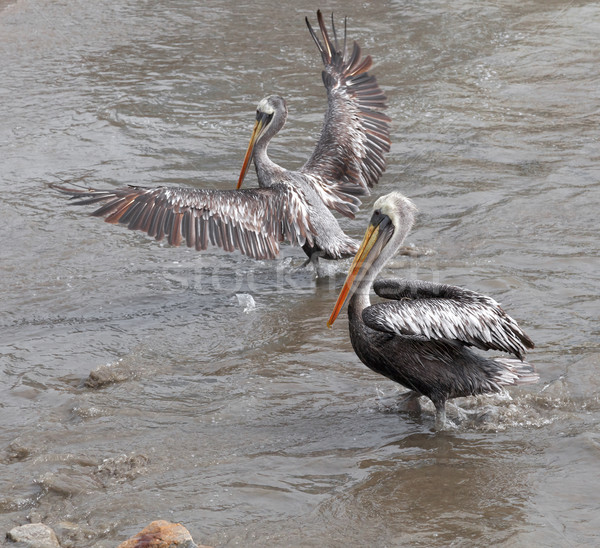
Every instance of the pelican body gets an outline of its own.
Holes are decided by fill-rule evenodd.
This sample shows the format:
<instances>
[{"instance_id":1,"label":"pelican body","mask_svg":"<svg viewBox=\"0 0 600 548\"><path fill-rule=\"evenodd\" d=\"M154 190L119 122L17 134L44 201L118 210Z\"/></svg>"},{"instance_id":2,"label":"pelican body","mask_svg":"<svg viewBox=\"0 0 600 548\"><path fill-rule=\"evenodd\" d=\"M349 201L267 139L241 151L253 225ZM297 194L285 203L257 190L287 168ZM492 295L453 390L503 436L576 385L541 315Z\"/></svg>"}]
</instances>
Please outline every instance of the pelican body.
<instances>
[{"instance_id":1,"label":"pelican body","mask_svg":"<svg viewBox=\"0 0 600 548\"><path fill-rule=\"evenodd\" d=\"M436 408L436 429L443 429L446 420L445 404L448 399L497 392L509 385L535 382L539 379L531 366L523 361L526 349L534 348L533 342L521 329L515 320L506 314L494 299L467 289L448 285L408 280L374 280L384 265L397 251L412 227L416 212L414 204L399 193L394 192L376 201L369 226L328 322L330 328L348 298L348 315L350 338L354 351L366 366L411 390L407 398L416 402L418 397L427 396ZM486 350L499 350L513 355L517 358L488 358L474 351L470 347ZM386 301L375 304L370 303L370 288Z\"/></svg>"},{"instance_id":2,"label":"pelican body","mask_svg":"<svg viewBox=\"0 0 600 548\"><path fill-rule=\"evenodd\" d=\"M280 243L286 241L301 247L313 262L321 258L336 259L354 256L359 244L343 232L332 210L352 219L360 204L359 196L368 194L385 169L385 154L390 150L389 118L381 112L386 106L386 98L373 76L367 72L373 63L370 56L363 57L356 41L351 49L347 47L345 26L343 44L339 43L332 18L332 39L319 10L317 16L321 39L306 18L306 24L324 62L322 77L327 92L328 104L320 137L313 153L300 170L290 171L274 163L267 155L268 143L284 126L287 116L285 99L275 95L268 96L258 104L254 128L238 181L237 189L227 190L131 186L108 190L87 189L83 190L53 186L72 197L76 206L104 202L92 215L105 217L106 222L123 224L134 230L140 230L159 240L166 237L170 245L180 245L184 239L188 246L202 251L210 244L258 259L272 259L278 255ZM256 169L259 188L240 189L252 161Z\"/></svg>"}]
</instances>

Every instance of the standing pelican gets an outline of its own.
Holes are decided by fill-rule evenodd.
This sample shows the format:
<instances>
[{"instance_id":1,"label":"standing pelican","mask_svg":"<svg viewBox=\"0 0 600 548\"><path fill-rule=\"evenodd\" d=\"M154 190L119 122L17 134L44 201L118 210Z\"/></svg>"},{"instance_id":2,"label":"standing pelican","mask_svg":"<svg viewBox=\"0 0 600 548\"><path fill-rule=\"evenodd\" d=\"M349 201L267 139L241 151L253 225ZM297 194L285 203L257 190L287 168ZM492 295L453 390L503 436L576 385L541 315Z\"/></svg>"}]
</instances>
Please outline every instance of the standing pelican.
<instances>
[{"instance_id":1,"label":"standing pelican","mask_svg":"<svg viewBox=\"0 0 600 548\"><path fill-rule=\"evenodd\" d=\"M370 223L327 324L332 325L349 295L348 313L350 337L354 350L363 363L373 370L410 389L409 399L423 395L431 399L436 409L436 429L443 429L445 422L445 403L447 399L500 391L504 386L538 381L538 377L531 366L523 361L525 350L535 347L532 341L492 298L463 288L420 281L398 280L374 280L385 264L396 252L413 226L417 207L411 201L396 191L376 200ZM515 355L520 361L504 358L489 359L471 351L469 345L485 350L499 350ZM371 305L369 295L372 285L376 294L391 301Z\"/></svg>"},{"instance_id":2,"label":"standing pelican","mask_svg":"<svg viewBox=\"0 0 600 548\"><path fill-rule=\"evenodd\" d=\"M370 56L362 57L360 48L355 41L351 51L346 46L346 29L341 47L332 21L333 41L329 36L320 10L317 16L322 42L306 18L308 29L320 52L325 67L322 75L328 98L328 105L320 138L312 155L299 171L290 171L272 162L267 155L268 144L284 125L287 115L286 103L280 96L271 95L258 104L254 129L243 164L236 190L224 190L163 187L151 188L131 186L107 190L80 190L54 186L72 197L77 205L107 202L91 214L105 217L107 222L127 225L131 229L140 230L159 240L166 236L169 244L177 246L183 241L199 250L205 250L209 242L228 251L237 250L253 258L264 259L276 257L283 240L302 247L311 262L319 258L336 259L354 256L359 244L344 233L330 209L353 219L360 203L358 196L368 194L385 169L385 153L389 151L389 118L380 111L385 108L385 97L374 77L367 72L373 63ZM260 188L240 189L252 160L255 165Z\"/></svg>"}]
</instances>

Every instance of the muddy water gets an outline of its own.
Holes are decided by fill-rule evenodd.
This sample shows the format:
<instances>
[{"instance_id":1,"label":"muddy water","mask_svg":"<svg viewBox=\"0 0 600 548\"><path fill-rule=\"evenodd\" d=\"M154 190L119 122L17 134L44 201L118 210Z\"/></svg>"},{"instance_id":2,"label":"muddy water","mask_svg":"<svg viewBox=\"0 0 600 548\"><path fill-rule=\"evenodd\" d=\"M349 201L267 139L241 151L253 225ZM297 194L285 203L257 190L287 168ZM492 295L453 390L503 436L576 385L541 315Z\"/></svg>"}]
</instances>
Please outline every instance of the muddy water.
<instances>
[{"instance_id":1,"label":"muddy water","mask_svg":"<svg viewBox=\"0 0 600 548\"><path fill-rule=\"evenodd\" d=\"M15 525L41 520L60 529L64 545L112 547L157 517L182 522L199 542L220 546L472 546L597 546L600 542L600 382L598 378L598 265L600 50L600 5L592 2L366 2L353 5L266 2L31 2L0 2L0 214L2 229L0 295L0 535ZM349 16L349 31L375 59L375 73L389 98L393 145L387 172L355 222L342 220L343 227L359 238L375 196L397 188L415 200L421 213L409 242L433 252L419 257L398 257L385 274L460 284L493 295L518 319L538 345L530 355L542 382L500 396L458 401L447 410L457 429L435 434L431 406L414 418L398 410L398 388L361 365L350 348L343 314L331 332L324 327L348 263L332 266L322 275L300 268L303 252L287 247L278 262L257 262L213 248L202 254L164 246L70 208L44 184L64 180L95 186L165 183L228 189L235 183L252 124L255 105L265 94L280 93L288 99L291 121L270 148L273 159L288 167L298 166L309 155L325 109L319 60L303 21L319 7Z\"/></svg>"}]
</instances>

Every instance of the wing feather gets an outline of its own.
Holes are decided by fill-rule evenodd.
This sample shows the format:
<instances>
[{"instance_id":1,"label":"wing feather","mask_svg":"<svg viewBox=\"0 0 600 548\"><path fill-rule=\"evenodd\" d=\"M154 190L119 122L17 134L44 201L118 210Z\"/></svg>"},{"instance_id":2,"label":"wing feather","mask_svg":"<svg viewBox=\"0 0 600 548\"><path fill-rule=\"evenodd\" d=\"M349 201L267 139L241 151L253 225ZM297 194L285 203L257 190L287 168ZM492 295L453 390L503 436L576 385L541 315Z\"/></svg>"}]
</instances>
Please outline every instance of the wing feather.
<instances>
[{"instance_id":1,"label":"wing feather","mask_svg":"<svg viewBox=\"0 0 600 548\"><path fill-rule=\"evenodd\" d=\"M367 195L386 169L385 155L390 149L390 118L380 111L386 108L386 96L379 87L375 77L366 72L373 66L371 56L362 57L361 47L354 41L351 51L347 50L345 26L343 49L339 45L332 17L333 41L329 37L321 12L317 11L317 17L321 39L317 35L307 18L306 23L325 65L322 75L328 98L328 106L319 141L311 157L300 170L313 177L315 186L324 188L322 197L327 206L349 217L353 217L360 202L355 196Z\"/></svg>"},{"instance_id":2,"label":"wing feather","mask_svg":"<svg viewBox=\"0 0 600 548\"><path fill-rule=\"evenodd\" d=\"M225 190L161 187L153 188L131 186L107 190L86 189L82 190L51 185L56 189L70 196L73 205L101 204L91 215L105 217L106 222L122 224L133 230L140 230L159 241L166 237L169 244L179 246L184 240L187 246L201 251L207 248L209 242L228 251L237 250L248 256L259 259L273 259L279 254L279 243L286 241L299 246L307 242L313 246L314 230L309 218L309 212L303 194L295 187L286 183L270 187L253 189Z\"/></svg>"},{"instance_id":3,"label":"wing feather","mask_svg":"<svg viewBox=\"0 0 600 548\"><path fill-rule=\"evenodd\" d=\"M527 349L533 348L534 344L518 325L516 321L506 313L494 299L476 292L454 286L419 281L397 280L378 280L374 285L375 292L381 297L395 300L372 305L364 310L362 316L365 323L374 330L403 335L415 335L435 339L451 339L485 350L498 350L513 354L522 360Z\"/></svg>"}]
</instances>

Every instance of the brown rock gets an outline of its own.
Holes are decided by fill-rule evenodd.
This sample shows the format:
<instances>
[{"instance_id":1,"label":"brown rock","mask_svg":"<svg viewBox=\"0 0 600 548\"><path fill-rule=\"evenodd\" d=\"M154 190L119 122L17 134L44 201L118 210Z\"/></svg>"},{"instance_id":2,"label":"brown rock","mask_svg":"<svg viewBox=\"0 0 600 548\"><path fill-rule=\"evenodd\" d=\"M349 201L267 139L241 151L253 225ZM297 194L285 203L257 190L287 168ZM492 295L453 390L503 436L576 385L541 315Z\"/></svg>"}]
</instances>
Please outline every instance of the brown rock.
<instances>
[{"instance_id":1,"label":"brown rock","mask_svg":"<svg viewBox=\"0 0 600 548\"><path fill-rule=\"evenodd\" d=\"M119 545L118 548L210 548L203 546L199 546L195 544L189 532L183 525L168 522L164 520L158 520L153 522L133 537Z\"/></svg>"}]
</instances>

